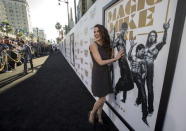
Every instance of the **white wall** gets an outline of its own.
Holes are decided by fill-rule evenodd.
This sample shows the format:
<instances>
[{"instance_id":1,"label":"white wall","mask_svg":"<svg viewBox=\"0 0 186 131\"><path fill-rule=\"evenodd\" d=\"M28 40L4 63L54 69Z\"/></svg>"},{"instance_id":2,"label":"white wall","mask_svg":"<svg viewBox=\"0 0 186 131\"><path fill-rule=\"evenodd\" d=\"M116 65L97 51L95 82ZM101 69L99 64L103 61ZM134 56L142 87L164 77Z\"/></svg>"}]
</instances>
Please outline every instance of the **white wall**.
<instances>
[{"instance_id":1,"label":"white wall","mask_svg":"<svg viewBox=\"0 0 186 131\"><path fill-rule=\"evenodd\" d=\"M159 103L164 77L169 49L172 32L174 21L174 17L176 8L177 0L175 0L170 2L169 12L166 14L166 10L165 5L168 5L168 1L162 1L155 9L154 18L154 25L148 27L134 29L134 33L137 33L137 42L142 42L144 45L148 35L141 35L140 33L148 32L154 30L161 32L164 30L162 26L166 16L168 19L171 18L171 23L170 27L168 31L167 44L163 48L154 63L155 67L154 66L155 74L154 81L155 103L154 101L155 109L153 116L147 118L150 124L150 127L146 126L141 119L141 108L139 105L138 107L134 106L134 102L137 94L137 89L136 87L128 93L127 102L123 103L120 101L122 94L120 93L116 102L114 99L112 94L106 99L122 117L136 130L143 131L152 131L154 130L157 113L159 107ZM106 5L113 0L97 0L95 3L78 22L75 26L68 34L65 38L66 42L66 54L64 54L64 49L61 50L68 61L89 91L91 92L91 75L92 63L89 50L89 46L93 41L93 26L96 24L102 24L102 8ZM180 80L180 78L176 79L178 74L180 77L180 73L176 73L175 77L175 81L173 84L173 88L172 92L169 106L165 123L165 127L164 130L166 131L174 129L180 131L184 130L184 123L183 125L184 119L180 119L178 122L179 117L176 117L178 112L182 112L178 115L183 116L179 118L185 118L183 113L185 108L183 100L185 99L179 97L180 93L184 93L184 86L180 87L178 91L177 86L180 82L184 82L184 74ZM105 103L104 110L110 118L120 131L127 131L127 128L120 120L110 109ZM75 66L72 65L72 50L70 44L70 37L74 32L74 46ZM177 65L181 66L175 72L186 72L183 68L184 64L183 60L182 63ZM183 48L181 57L183 57L185 53L183 51L186 47L182 42L181 48ZM158 41L161 41L163 33L158 33ZM119 69L115 67L116 77L118 77ZM119 1L125 5L127 1ZM182 125L183 129L179 129ZM114 83L118 82L115 79ZM182 83L184 84L179 85L186 85L186 83ZM129 49L129 45L127 51L127 53ZM175 118L177 122L174 122ZM183 105L184 107L179 107ZM137 21L136 19L133 21ZM175 110L171 110L175 108Z\"/></svg>"},{"instance_id":2,"label":"white wall","mask_svg":"<svg viewBox=\"0 0 186 131\"><path fill-rule=\"evenodd\" d=\"M171 92L168 108L166 115L165 123L164 127L164 131L186 131L186 101L185 103L186 97L186 66L185 68L186 62L186 43L185 45L186 39L186 20L185 23L183 33L179 53L176 68L174 78L172 87Z\"/></svg>"}]
</instances>

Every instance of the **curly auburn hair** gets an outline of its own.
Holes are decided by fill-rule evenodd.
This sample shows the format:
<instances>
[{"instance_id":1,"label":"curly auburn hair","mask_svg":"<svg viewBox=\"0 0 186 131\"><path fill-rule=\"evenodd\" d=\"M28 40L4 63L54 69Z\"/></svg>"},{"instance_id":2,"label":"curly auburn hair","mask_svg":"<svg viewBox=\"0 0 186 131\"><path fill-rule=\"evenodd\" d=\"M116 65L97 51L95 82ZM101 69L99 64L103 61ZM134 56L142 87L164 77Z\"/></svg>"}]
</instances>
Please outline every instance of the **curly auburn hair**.
<instances>
[{"instance_id":1,"label":"curly auburn hair","mask_svg":"<svg viewBox=\"0 0 186 131\"><path fill-rule=\"evenodd\" d=\"M112 51L110 44L110 38L108 32L108 31L103 25L97 24L93 27L96 28L97 27L99 29L101 38L103 43L103 46L107 51L110 57L111 57Z\"/></svg>"}]
</instances>

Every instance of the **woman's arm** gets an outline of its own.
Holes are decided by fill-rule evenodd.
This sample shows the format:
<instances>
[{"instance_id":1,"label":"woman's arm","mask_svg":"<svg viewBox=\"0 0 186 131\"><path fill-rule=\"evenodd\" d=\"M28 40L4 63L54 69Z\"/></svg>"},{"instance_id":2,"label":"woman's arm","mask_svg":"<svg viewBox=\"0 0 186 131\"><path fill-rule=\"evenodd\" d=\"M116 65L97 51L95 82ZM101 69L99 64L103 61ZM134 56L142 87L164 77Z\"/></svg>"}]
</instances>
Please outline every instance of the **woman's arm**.
<instances>
[{"instance_id":1,"label":"woman's arm","mask_svg":"<svg viewBox=\"0 0 186 131\"><path fill-rule=\"evenodd\" d=\"M102 60L102 59L99 53L98 48L96 44L91 44L90 46L90 50L92 54L94 59L98 64L102 66L102 65L106 65L112 63L116 61L124 55L124 52L122 51L118 52L117 56L114 58L109 59L105 60Z\"/></svg>"}]
</instances>

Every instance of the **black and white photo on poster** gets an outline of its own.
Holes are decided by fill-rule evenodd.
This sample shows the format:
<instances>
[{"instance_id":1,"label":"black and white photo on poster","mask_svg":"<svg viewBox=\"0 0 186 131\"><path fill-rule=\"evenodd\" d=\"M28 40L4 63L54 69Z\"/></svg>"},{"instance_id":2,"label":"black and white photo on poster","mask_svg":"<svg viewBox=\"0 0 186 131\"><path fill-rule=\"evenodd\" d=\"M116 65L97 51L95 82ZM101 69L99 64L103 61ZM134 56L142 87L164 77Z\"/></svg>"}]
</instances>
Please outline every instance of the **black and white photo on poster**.
<instances>
[{"instance_id":1,"label":"black and white photo on poster","mask_svg":"<svg viewBox=\"0 0 186 131\"><path fill-rule=\"evenodd\" d=\"M73 32L70 36L70 60L72 65L75 66L75 59L74 52L75 52L74 49L75 51L74 46L75 46L74 43L74 34Z\"/></svg>"},{"instance_id":2,"label":"black and white photo on poster","mask_svg":"<svg viewBox=\"0 0 186 131\"><path fill-rule=\"evenodd\" d=\"M65 47L66 51L66 58L69 63L71 62L71 44L70 39L71 38L67 37L66 36L65 43L66 49Z\"/></svg>"},{"instance_id":3,"label":"black and white photo on poster","mask_svg":"<svg viewBox=\"0 0 186 131\"><path fill-rule=\"evenodd\" d=\"M64 54L66 58L66 38L64 41Z\"/></svg>"},{"instance_id":4,"label":"black and white photo on poster","mask_svg":"<svg viewBox=\"0 0 186 131\"><path fill-rule=\"evenodd\" d=\"M112 73L114 93L114 100L110 101L110 104L115 107L118 112L134 129L138 129L139 127L145 131L149 130L153 130L155 127L157 114L159 107L159 103L161 96L161 92L163 84L166 65L169 49L171 37L172 29L177 1L165 0L166 1L158 0L144 0L140 2L137 0L114 0L104 8L104 23L110 34L111 40L111 46L115 52L122 50L125 52L125 56L121 58L118 62L113 64L113 69Z\"/></svg>"}]
</instances>

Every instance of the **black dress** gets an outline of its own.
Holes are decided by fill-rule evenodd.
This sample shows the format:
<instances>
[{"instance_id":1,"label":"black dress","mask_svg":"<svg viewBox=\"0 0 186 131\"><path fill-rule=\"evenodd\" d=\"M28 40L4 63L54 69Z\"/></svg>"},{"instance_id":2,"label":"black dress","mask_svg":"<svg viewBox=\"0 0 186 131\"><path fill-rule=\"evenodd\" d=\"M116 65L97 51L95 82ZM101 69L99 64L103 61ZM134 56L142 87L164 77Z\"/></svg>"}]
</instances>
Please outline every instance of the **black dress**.
<instances>
[{"instance_id":1,"label":"black dress","mask_svg":"<svg viewBox=\"0 0 186 131\"><path fill-rule=\"evenodd\" d=\"M103 97L107 95L108 94L113 92L111 81L111 77L109 69L109 66L107 65L102 65L102 66L97 63L94 59L91 53L92 61L93 61L92 78L92 84L91 86L93 95L99 97ZM98 48L98 50L103 61L104 60L109 59L109 56L105 49L101 45L97 44Z\"/></svg>"}]
</instances>

